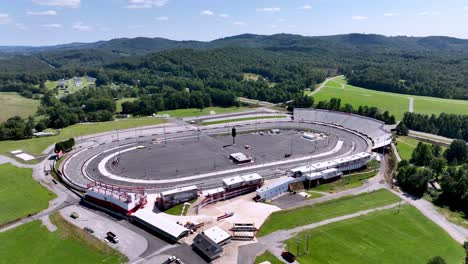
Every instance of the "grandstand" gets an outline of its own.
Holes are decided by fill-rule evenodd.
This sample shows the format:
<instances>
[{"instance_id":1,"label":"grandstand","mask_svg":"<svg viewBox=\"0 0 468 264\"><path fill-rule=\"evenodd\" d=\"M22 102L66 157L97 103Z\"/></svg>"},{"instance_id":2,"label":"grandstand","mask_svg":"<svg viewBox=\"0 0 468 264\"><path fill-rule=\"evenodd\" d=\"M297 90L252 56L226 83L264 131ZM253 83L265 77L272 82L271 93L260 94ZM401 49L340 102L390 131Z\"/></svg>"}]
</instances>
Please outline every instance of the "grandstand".
<instances>
[{"instance_id":1,"label":"grandstand","mask_svg":"<svg viewBox=\"0 0 468 264\"><path fill-rule=\"evenodd\" d=\"M369 138L372 141L373 147L371 148L376 149L391 144L391 134L385 130L385 123L381 121L367 117L362 116L349 113L338 112L327 110L294 108L294 120L301 122L309 122L321 124L329 124L342 127L359 133Z\"/></svg>"}]
</instances>

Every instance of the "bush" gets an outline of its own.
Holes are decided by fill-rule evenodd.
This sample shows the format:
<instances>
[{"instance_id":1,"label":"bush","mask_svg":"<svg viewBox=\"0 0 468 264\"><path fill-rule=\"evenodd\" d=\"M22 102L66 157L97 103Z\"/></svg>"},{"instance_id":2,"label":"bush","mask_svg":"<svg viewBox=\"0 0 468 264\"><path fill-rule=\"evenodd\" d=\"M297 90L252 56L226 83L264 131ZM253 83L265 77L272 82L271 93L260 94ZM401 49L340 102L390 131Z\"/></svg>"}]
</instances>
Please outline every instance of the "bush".
<instances>
[{"instance_id":1,"label":"bush","mask_svg":"<svg viewBox=\"0 0 468 264\"><path fill-rule=\"evenodd\" d=\"M61 142L57 142L55 146L55 152L57 153L61 151L66 152L70 151L73 147L75 145L75 141L74 138L70 138L70 139Z\"/></svg>"}]
</instances>

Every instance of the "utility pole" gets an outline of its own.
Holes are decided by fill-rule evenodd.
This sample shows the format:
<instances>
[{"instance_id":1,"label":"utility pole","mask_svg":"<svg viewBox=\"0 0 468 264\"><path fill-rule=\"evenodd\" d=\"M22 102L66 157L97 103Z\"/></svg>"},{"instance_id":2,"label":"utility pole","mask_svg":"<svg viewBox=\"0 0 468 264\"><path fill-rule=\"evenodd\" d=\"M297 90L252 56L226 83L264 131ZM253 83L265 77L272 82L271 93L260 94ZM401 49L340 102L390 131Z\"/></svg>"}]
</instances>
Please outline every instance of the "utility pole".
<instances>
[{"instance_id":1,"label":"utility pole","mask_svg":"<svg viewBox=\"0 0 468 264\"><path fill-rule=\"evenodd\" d=\"M167 142L166 131L166 126L163 126L164 140L164 144L168 143Z\"/></svg>"},{"instance_id":2,"label":"utility pole","mask_svg":"<svg viewBox=\"0 0 468 264\"><path fill-rule=\"evenodd\" d=\"M307 246L306 253L308 256L309 252L309 245L310 235L311 234L307 233Z\"/></svg>"}]
</instances>

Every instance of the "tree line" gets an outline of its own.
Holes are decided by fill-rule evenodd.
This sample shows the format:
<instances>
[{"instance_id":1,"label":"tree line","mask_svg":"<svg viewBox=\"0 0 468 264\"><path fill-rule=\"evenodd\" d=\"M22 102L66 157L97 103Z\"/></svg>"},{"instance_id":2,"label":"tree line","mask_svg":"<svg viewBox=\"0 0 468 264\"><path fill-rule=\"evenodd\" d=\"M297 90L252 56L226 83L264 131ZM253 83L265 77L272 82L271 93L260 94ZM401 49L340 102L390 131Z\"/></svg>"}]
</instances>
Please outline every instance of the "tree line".
<instances>
[{"instance_id":1,"label":"tree line","mask_svg":"<svg viewBox=\"0 0 468 264\"><path fill-rule=\"evenodd\" d=\"M425 132L442 136L450 138L459 139L463 139L468 142L468 116L464 115L450 114L442 113L437 116L433 114L431 115L422 114L406 112L402 121L407 128L414 130Z\"/></svg>"}]
</instances>

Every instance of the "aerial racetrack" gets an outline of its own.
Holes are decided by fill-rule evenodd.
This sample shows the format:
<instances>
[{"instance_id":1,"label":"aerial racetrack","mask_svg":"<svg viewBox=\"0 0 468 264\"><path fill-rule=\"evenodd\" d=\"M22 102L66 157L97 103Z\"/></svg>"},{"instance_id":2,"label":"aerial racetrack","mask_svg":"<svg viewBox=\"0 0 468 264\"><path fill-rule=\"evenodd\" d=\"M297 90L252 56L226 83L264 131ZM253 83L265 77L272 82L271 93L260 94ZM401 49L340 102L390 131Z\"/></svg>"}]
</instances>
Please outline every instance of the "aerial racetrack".
<instances>
[{"instance_id":1,"label":"aerial racetrack","mask_svg":"<svg viewBox=\"0 0 468 264\"><path fill-rule=\"evenodd\" d=\"M211 188L219 186L222 178L255 172L267 179L286 175L287 170L301 164L323 161L346 156L361 152L369 151L376 146L375 140L361 132L331 123L309 120L292 120L287 117L273 120L255 120L205 126L196 126L192 124L171 124L143 130L116 133L82 143L82 147L71 154L63 164L61 171L67 182L79 189L85 189L88 184L95 181L121 186L132 186L145 187L149 192L196 184L201 188ZM231 132L232 126L236 126L237 134L234 144ZM375 120L366 120L380 129L382 124ZM325 120L330 119L330 113L319 113ZM376 128L370 126L371 133ZM236 160L240 154L241 160ZM361 117L351 116L356 119Z\"/></svg>"}]
</instances>

